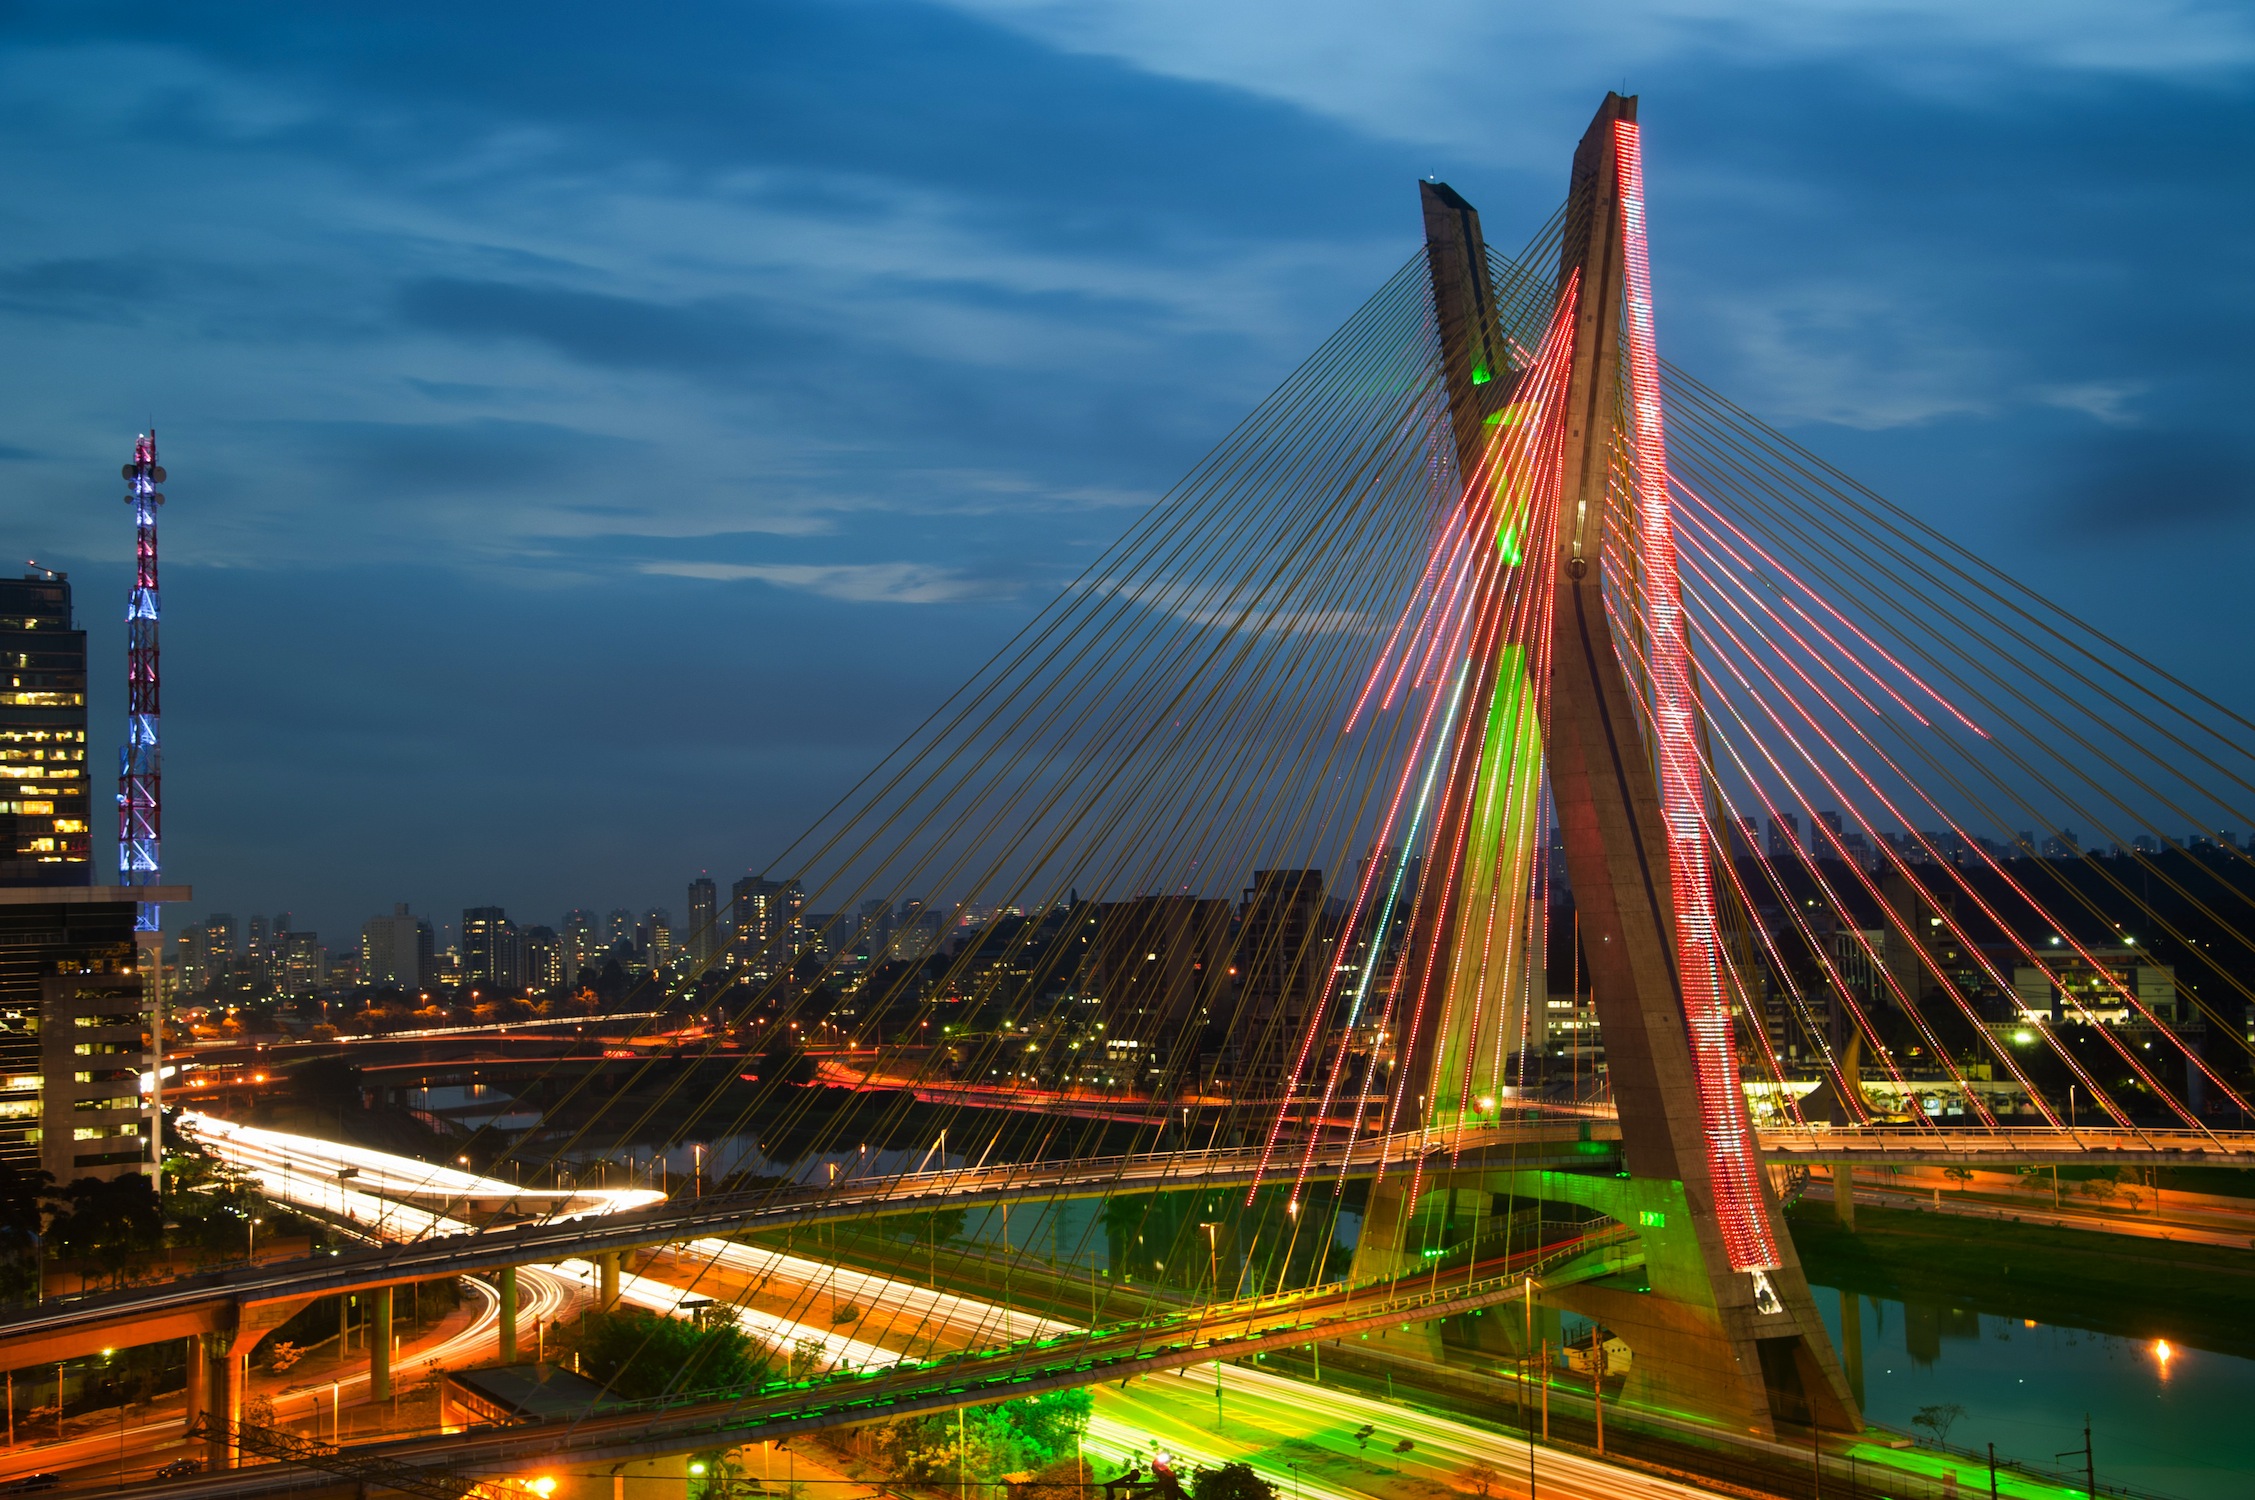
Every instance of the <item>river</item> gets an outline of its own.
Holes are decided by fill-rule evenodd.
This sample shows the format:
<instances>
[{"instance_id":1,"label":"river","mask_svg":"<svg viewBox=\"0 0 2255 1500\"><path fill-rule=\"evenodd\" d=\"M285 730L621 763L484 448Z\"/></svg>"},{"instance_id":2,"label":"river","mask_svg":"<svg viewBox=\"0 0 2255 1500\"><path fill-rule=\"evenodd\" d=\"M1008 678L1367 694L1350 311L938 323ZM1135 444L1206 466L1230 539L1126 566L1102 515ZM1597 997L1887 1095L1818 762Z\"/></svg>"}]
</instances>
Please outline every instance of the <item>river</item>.
<instances>
[{"instance_id":1,"label":"river","mask_svg":"<svg viewBox=\"0 0 2255 1500\"><path fill-rule=\"evenodd\" d=\"M1964 1410L1947 1431L1952 1445L1977 1451L1993 1441L1998 1454L2079 1471L2087 1413L2099 1481L2184 1500L2244 1500L2255 1493L2255 1359L1938 1306L1867 1297L1816 1286L1818 1304L1854 1379L1857 1340L1843 1337L1843 1303L1853 1308L1861 1331L1861 1391L1868 1420L1924 1437L1913 1420L1923 1408L1956 1404ZM1986 1494L1986 1473L1964 1472L1960 1477L1968 1495Z\"/></svg>"}]
</instances>

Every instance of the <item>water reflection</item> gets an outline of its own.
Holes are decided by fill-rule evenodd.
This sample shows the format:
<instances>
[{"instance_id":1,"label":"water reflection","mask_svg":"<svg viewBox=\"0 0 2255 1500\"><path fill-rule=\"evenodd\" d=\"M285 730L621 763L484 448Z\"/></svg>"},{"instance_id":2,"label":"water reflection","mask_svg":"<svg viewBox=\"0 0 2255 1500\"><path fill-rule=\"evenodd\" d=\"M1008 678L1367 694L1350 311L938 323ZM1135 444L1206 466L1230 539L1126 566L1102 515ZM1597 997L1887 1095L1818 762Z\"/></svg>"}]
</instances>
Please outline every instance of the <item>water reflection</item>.
<instances>
[{"instance_id":1,"label":"water reflection","mask_svg":"<svg viewBox=\"0 0 2255 1500\"><path fill-rule=\"evenodd\" d=\"M1932 1304L1906 1303L1815 1288L1851 1386L1870 1420L1902 1433L1924 1435L1914 1421L1921 1409L1955 1403L1965 1410L1950 1432L1951 1444L1976 1451L1993 1441L1999 1454L2050 1463L2055 1452L2080 1448L2085 1415L2091 1420L2099 1480L2184 1500L2244 1500L2255 1456L2245 1413L2255 1409L2255 1362L2150 1338L2128 1338Z\"/></svg>"}]
</instances>

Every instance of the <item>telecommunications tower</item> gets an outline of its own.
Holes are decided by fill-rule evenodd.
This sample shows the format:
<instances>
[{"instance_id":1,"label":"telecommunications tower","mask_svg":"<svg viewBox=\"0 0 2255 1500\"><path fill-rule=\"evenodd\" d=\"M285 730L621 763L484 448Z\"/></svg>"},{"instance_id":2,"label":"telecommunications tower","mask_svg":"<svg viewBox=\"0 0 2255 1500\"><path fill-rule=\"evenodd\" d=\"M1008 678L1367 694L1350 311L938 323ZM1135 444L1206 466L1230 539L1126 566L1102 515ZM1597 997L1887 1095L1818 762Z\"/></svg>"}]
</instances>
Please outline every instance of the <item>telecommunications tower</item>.
<instances>
[{"instance_id":1,"label":"telecommunications tower","mask_svg":"<svg viewBox=\"0 0 2255 1500\"><path fill-rule=\"evenodd\" d=\"M165 481L165 471L157 462L154 428L137 439L134 459L122 468L130 488L124 499L136 509L136 578L128 606L128 728L120 756L118 878L121 886L154 886L160 877L161 795L157 514L165 496L155 487ZM139 905L137 930L153 934L160 929L160 906L150 901Z\"/></svg>"}]
</instances>

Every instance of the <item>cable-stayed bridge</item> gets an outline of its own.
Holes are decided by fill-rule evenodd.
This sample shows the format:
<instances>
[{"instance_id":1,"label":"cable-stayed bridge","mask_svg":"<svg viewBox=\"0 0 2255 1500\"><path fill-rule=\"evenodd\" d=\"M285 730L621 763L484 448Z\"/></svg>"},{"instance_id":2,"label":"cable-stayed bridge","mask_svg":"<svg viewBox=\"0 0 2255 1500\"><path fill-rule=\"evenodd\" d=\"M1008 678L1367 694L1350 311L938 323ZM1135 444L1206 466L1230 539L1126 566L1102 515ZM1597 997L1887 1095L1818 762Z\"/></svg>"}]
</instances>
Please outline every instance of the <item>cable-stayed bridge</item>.
<instances>
[{"instance_id":1,"label":"cable-stayed bridge","mask_svg":"<svg viewBox=\"0 0 2255 1500\"><path fill-rule=\"evenodd\" d=\"M415 1276L665 1244L724 1248L734 1233L1012 1204L1061 1235L1067 1203L1108 1200L1049 1261L1112 1268L1195 1296L1226 1323L1246 1286L1273 1287L1284 1337L1453 1315L1447 1301L1402 1302L1438 1262L1528 1267L1596 1232L1636 1243L1599 1275L1553 1279L1544 1297L1604 1324L1637 1352L1629 1398L1752 1432L1861 1426L1782 1222L1770 1163L2246 1164L2255 961L2255 858L2223 829L2255 827L2255 725L2011 579L1661 359L1634 100L1610 95L1574 154L1566 203L1512 256L1488 246L1476 210L1443 184L1421 185L1425 246L1253 414L734 901L734 933L648 1026L700 1039L549 1079L536 1132L473 1141L486 1183L600 1161L628 1143L758 1137L776 1170L575 1223L533 1222L490 1186L425 1201L427 1243L45 1310L0 1326L0 1346L45 1349L136 1317L202 1339L190 1373L201 1411L239 1434L244 1362L264 1328L242 1310ZM1115 1357L1100 1304L1083 1334L1013 1356L1011 1380L1097 1379ZM870 1090L801 1087L788 1068L725 1059L802 1057L817 1030ZM696 1400L699 1441L785 1419L751 1391ZM803 1420L839 1423L988 1392L902 1385Z\"/></svg>"}]
</instances>

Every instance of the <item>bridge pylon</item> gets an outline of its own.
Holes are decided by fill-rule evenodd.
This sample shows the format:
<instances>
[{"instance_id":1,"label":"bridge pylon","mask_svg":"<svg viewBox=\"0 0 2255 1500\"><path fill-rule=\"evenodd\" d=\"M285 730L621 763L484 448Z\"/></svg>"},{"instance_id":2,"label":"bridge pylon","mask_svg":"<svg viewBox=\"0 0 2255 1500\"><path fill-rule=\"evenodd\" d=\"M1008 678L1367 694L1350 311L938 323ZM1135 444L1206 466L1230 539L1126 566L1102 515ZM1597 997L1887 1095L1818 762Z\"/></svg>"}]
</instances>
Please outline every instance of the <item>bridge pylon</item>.
<instances>
[{"instance_id":1,"label":"bridge pylon","mask_svg":"<svg viewBox=\"0 0 2255 1500\"><path fill-rule=\"evenodd\" d=\"M1553 330L1572 329L1564 386L1540 397L1556 423L1555 551L1525 561L1551 569L1548 621L1473 658L1464 701L1495 709L1465 717L1432 843L1407 965L1426 964L1437 987L1424 1024L1409 1034L1402 1064L1426 1129L1446 1132L1466 1119L1510 1048L1475 1028L1512 1024L1510 1005L1453 1005L1468 948L1482 945L1482 991L1540 1000L1541 944L1519 942L1499 975L1491 933L1530 930L1540 775L1547 768L1623 1138L1625 1177L1572 1178L1560 1173L1444 1174L1383 1183L1369 1208L1358 1274L1415 1252L1402 1240L1431 1197L1502 1192L1578 1203L1635 1226L1646 1244L1643 1274L1561 1291L1556 1301L1605 1323L1633 1350L1632 1395L1650 1404L1770 1435L1779 1423L1859 1431L1862 1423L1778 1212L1738 1077L1703 823L1713 802L1700 761L1697 690L1677 607L1650 305L1635 98L1609 94L1574 154ZM1524 374L1509 369L1476 212L1445 185L1427 182L1422 193L1451 434L1467 492L1492 484L1494 430L1537 419L1515 402ZM1614 613L1644 636L1617 649L1607 605L1606 537L1632 539L1635 600L1616 597ZM1483 892L1476 866L1499 858L1519 868L1490 868ZM1641 663L1633 686L1622 658Z\"/></svg>"}]
</instances>

